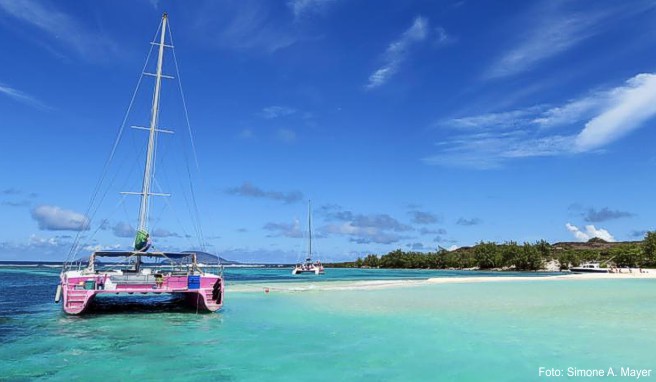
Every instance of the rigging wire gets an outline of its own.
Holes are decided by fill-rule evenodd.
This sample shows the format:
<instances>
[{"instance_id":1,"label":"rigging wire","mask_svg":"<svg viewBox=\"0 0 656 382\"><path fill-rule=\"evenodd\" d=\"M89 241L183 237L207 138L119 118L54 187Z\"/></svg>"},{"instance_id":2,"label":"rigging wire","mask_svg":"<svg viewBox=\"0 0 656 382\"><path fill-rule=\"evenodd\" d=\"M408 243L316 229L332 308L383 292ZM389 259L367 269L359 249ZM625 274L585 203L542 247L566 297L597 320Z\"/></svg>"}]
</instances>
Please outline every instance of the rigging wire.
<instances>
[{"instance_id":1,"label":"rigging wire","mask_svg":"<svg viewBox=\"0 0 656 382\"><path fill-rule=\"evenodd\" d=\"M192 148L193 155L197 170L200 176L200 168L196 151L195 143L191 127L183 89L177 59L175 52L175 48L172 48L172 50L178 83L181 95L187 127ZM196 219L197 228L196 228L199 234L198 239L202 250L206 252L206 244L203 233L202 226L200 222L200 214L197 203L196 195L191 176L191 172L187 162L186 164L189 177L190 188L191 192L194 210L193 211L195 215L192 220ZM175 47L174 43L170 25L170 22L167 26L168 28L171 45Z\"/></svg>"},{"instance_id":2,"label":"rigging wire","mask_svg":"<svg viewBox=\"0 0 656 382\"><path fill-rule=\"evenodd\" d=\"M122 195L121 199L119 201L114 208L107 218L108 219L103 219L108 222L110 217L114 216L121 206L122 205L124 205L125 195ZM89 237L89 239L90 239L94 238L97 233L102 229L103 229L103 225L101 223Z\"/></svg>"},{"instance_id":3,"label":"rigging wire","mask_svg":"<svg viewBox=\"0 0 656 382\"><path fill-rule=\"evenodd\" d=\"M88 216L87 224L91 224L99 210L109 191L109 186L102 193L101 189L107 178L110 165L114 159L119 145L123 137L127 121L131 112L154 48L152 43L150 48L119 130L109 156L105 162L100 177L93 190L85 215ZM200 221L200 216L195 189L192 180L191 169L186 151L182 149L185 159L185 163L193 207L191 208L187 195L183 194L192 220L192 224L202 250L206 252L206 244ZM185 98L180 78L179 68L174 48L172 50L178 83L183 105L186 124L196 168L200 174L200 168L196 151L194 137L192 132ZM86 238L80 229L76 234L74 241L69 251L65 264L70 262L80 251L82 246L81 241ZM125 213L125 194L123 196L110 216L114 215L121 205ZM154 177L156 160L154 156L153 162L152 180L160 187ZM110 185L116 181L118 174L116 174L108 180ZM159 126L159 107L155 119L155 126ZM156 134L154 143L155 147L154 153L156 157L158 141ZM174 42L169 24L168 30L172 46ZM100 225L92 234L91 239L104 226ZM161 21L154 38L160 33L162 26ZM186 232L181 224L185 237L189 241L190 236ZM173 208L167 199L165 207ZM136 166L132 166L131 173L135 170ZM148 207L149 212L151 206L149 202ZM179 223L181 221L176 217ZM155 224L159 223L158 219Z\"/></svg>"},{"instance_id":4,"label":"rigging wire","mask_svg":"<svg viewBox=\"0 0 656 382\"><path fill-rule=\"evenodd\" d=\"M183 232L185 238L191 247L195 245L194 244L189 238L191 237L184 227L179 217L179 215L173 205L168 199L169 198L164 199L168 206L172 211L173 212L173 216L176 220L180 228ZM187 197L183 192L182 194L188 206L188 204ZM156 185L159 187L159 184Z\"/></svg>"},{"instance_id":5,"label":"rigging wire","mask_svg":"<svg viewBox=\"0 0 656 382\"><path fill-rule=\"evenodd\" d=\"M182 100L186 122L194 156L195 163L198 170L200 173L200 168L196 152L195 142L191 128L190 123L184 92L182 86L177 58L175 54L175 50L173 47L172 50L176 72L176 79L177 77ZM169 31L170 41L171 39L171 45L174 46L173 38L170 26L170 22L167 26Z\"/></svg>"},{"instance_id":6,"label":"rigging wire","mask_svg":"<svg viewBox=\"0 0 656 382\"><path fill-rule=\"evenodd\" d=\"M118 133L115 139L112 149L108 158L105 162L101 175L92 192L92 196L84 215L88 217L96 201L97 196L109 169L109 166L115 154L124 131L127 120L135 100L140 85L144 76L144 72L149 61L154 46L151 45L143 67L140 73L138 81L125 114ZM81 235L82 230L78 230L76 234L72 245L65 260L65 264L70 262L72 259L79 251ZM93 210L93 214L88 219L89 226L100 205L108 192L105 192L98 203L98 206ZM157 36L162 26L162 22L160 22L154 38Z\"/></svg>"}]
</instances>

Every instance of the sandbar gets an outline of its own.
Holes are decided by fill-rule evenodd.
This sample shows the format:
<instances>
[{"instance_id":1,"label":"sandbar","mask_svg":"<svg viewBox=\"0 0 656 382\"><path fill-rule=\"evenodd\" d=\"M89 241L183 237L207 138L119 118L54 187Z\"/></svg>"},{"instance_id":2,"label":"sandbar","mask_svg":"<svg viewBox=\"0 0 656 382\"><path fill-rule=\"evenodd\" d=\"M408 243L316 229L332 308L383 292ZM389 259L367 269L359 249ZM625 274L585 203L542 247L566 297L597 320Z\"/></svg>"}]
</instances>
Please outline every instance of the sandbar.
<instances>
[{"instance_id":1,"label":"sandbar","mask_svg":"<svg viewBox=\"0 0 656 382\"><path fill-rule=\"evenodd\" d=\"M226 292L249 293L257 292L272 293L276 292L288 293L322 291L355 290L367 290L408 287L432 284L449 284L528 281L532 282L536 281L587 280L617 280L640 279L656 279L656 270L654 269L640 271L634 268L630 273L627 269L622 273L566 273L555 275L533 276L484 276L440 277L425 279L397 280L361 280L339 281L303 282L239 283L226 286Z\"/></svg>"}]
</instances>

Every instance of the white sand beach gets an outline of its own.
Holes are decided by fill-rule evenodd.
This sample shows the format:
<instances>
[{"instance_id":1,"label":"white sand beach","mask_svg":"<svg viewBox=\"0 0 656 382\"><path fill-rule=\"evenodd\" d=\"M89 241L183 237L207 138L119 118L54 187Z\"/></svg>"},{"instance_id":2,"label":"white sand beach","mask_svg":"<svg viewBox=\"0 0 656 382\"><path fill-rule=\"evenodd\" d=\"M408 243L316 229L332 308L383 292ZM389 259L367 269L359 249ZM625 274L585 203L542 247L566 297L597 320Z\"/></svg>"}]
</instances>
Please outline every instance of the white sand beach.
<instances>
[{"instance_id":1,"label":"white sand beach","mask_svg":"<svg viewBox=\"0 0 656 382\"><path fill-rule=\"evenodd\" d=\"M624 269L622 273L589 273L585 274L571 273L565 273L557 275L537 276L478 276L444 277L431 278L423 280L407 280L337 281L311 282L285 282L261 283L249 283L230 285L225 289L227 293L251 293L255 292L262 293L290 293L320 291L353 290L365 290L408 287L431 284L481 283L498 282L508 282L529 281L533 282L552 281L603 280L652 279L656 279L656 269L643 269L641 274L640 269Z\"/></svg>"},{"instance_id":2,"label":"white sand beach","mask_svg":"<svg viewBox=\"0 0 656 382\"><path fill-rule=\"evenodd\" d=\"M350 290L355 290L360 289L365 290L404 287L426 284L428 280L377 280L367 281L358 280L354 281L335 281L313 282L277 282L264 284L260 283L227 285L226 292L262 292L266 293L283 292L287 293L321 291Z\"/></svg>"},{"instance_id":3,"label":"white sand beach","mask_svg":"<svg viewBox=\"0 0 656 382\"><path fill-rule=\"evenodd\" d=\"M558 275L540 277L526 276L506 276L484 277L463 277L441 278L432 278L427 280L428 283L468 283L491 282L526 281L546 281L569 280L587 280L602 279L607 280L618 279L656 279L656 270L652 269L643 269L641 274L640 269L625 269L620 273L573 273L571 274L565 273Z\"/></svg>"}]
</instances>

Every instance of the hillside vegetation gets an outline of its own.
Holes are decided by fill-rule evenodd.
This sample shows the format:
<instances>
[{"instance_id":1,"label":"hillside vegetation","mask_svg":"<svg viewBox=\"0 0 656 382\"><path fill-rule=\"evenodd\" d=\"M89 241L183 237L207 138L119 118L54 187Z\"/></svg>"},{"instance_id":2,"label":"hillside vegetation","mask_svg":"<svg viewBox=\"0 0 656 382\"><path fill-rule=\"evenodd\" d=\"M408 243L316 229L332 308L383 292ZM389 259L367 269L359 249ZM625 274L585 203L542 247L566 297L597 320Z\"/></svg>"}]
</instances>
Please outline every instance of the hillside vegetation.
<instances>
[{"instance_id":1,"label":"hillside vegetation","mask_svg":"<svg viewBox=\"0 0 656 382\"><path fill-rule=\"evenodd\" d=\"M325 264L334 267L406 268L429 269L493 269L516 270L543 270L548 262L559 264L560 269L567 269L572 266L577 266L586 261L599 261L603 266L614 265L620 267L656 267L656 232L648 232L642 241L626 242L607 242L596 237L586 242L563 242L550 244L545 241L519 244L513 241L503 243L481 242L471 247L464 247L451 251L441 248L435 252L406 252L398 249L381 256L371 254L352 262Z\"/></svg>"}]
</instances>

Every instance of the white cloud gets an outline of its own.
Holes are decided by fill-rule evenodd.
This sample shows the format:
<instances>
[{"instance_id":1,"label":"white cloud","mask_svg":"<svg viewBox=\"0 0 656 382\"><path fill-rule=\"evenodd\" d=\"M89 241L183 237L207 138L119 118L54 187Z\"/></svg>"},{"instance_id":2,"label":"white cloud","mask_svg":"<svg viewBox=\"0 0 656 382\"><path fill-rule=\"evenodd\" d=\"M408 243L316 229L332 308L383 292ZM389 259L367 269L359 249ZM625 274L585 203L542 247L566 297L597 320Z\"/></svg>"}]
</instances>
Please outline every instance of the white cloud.
<instances>
[{"instance_id":1,"label":"white cloud","mask_svg":"<svg viewBox=\"0 0 656 382\"><path fill-rule=\"evenodd\" d=\"M446 126L464 129L479 129L487 127L502 128L511 128L523 124L529 123L545 108L542 106L535 106L524 109L520 109L502 112L491 113L455 118L438 123Z\"/></svg>"},{"instance_id":2,"label":"white cloud","mask_svg":"<svg viewBox=\"0 0 656 382\"><path fill-rule=\"evenodd\" d=\"M456 40L455 38L447 34L446 30L442 27L438 27L436 28L435 29L435 36L436 34L435 43L439 46L449 44L455 42Z\"/></svg>"},{"instance_id":3,"label":"white cloud","mask_svg":"<svg viewBox=\"0 0 656 382\"><path fill-rule=\"evenodd\" d=\"M207 43L241 51L247 51L273 53L290 46L303 38L292 25L284 22L284 18L276 17L273 2L249 0L240 0L238 1L206 2L201 6L197 7L197 12L194 17L196 30L198 34L207 38Z\"/></svg>"},{"instance_id":4,"label":"white cloud","mask_svg":"<svg viewBox=\"0 0 656 382\"><path fill-rule=\"evenodd\" d=\"M0 242L0 252L3 256L3 260L36 260L63 261L62 254L65 254L71 245L70 236L64 235L60 235L52 237L42 237L33 234L26 240L22 240L19 242L7 242L9 241Z\"/></svg>"},{"instance_id":5,"label":"white cloud","mask_svg":"<svg viewBox=\"0 0 656 382\"><path fill-rule=\"evenodd\" d=\"M321 231L328 234L334 234L350 236L352 242L363 244L374 243L385 244L389 244L397 242L407 237L386 230L382 228L370 226L357 226L352 223L354 222L346 222L339 224L329 224L321 228Z\"/></svg>"},{"instance_id":6,"label":"white cloud","mask_svg":"<svg viewBox=\"0 0 656 382\"><path fill-rule=\"evenodd\" d=\"M536 116L531 122L543 128L550 128L570 124L584 120L593 116L608 101L607 92L602 92L571 101L562 106L555 107L551 108Z\"/></svg>"},{"instance_id":7,"label":"white cloud","mask_svg":"<svg viewBox=\"0 0 656 382\"><path fill-rule=\"evenodd\" d=\"M369 215L355 214L350 211L343 211L342 209L326 214L326 219L339 222L327 224L320 230L327 234L333 234L349 236L351 241L362 244L369 243L389 244L397 242L408 237L398 234L402 232L412 231L411 227L386 214L373 214Z\"/></svg>"},{"instance_id":8,"label":"white cloud","mask_svg":"<svg viewBox=\"0 0 656 382\"><path fill-rule=\"evenodd\" d=\"M0 84L0 93L4 94L15 100L20 102L37 108L46 110L50 108L35 98L22 92L18 90L2 84Z\"/></svg>"},{"instance_id":9,"label":"white cloud","mask_svg":"<svg viewBox=\"0 0 656 382\"><path fill-rule=\"evenodd\" d=\"M93 245L88 245L82 248L85 251L93 252L97 251L116 250L123 248L121 244L106 245L97 244Z\"/></svg>"},{"instance_id":10,"label":"white cloud","mask_svg":"<svg viewBox=\"0 0 656 382\"><path fill-rule=\"evenodd\" d=\"M247 129L243 129L239 135L239 138L248 140L250 139L254 139L255 137L255 135L252 129L246 128Z\"/></svg>"},{"instance_id":11,"label":"white cloud","mask_svg":"<svg viewBox=\"0 0 656 382\"><path fill-rule=\"evenodd\" d=\"M15 1L11 0L0 0L0 9L11 16L40 30L46 34L47 38L57 42L62 42L77 52L80 57L87 58L91 57L100 58L106 57L108 52L116 54L120 51L118 45L106 36L95 32L84 27L67 14L51 6L47 6L42 2L30 0Z\"/></svg>"},{"instance_id":12,"label":"white cloud","mask_svg":"<svg viewBox=\"0 0 656 382\"><path fill-rule=\"evenodd\" d=\"M299 261L299 253L296 251L291 251L276 249L271 249L270 247L258 248L236 247L238 248L227 248L219 251L222 258L248 263L261 263L265 264L270 263L293 263ZM322 260L326 260L323 257Z\"/></svg>"},{"instance_id":13,"label":"white cloud","mask_svg":"<svg viewBox=\"0 0 656 382\"><path fill-rule=\"evenodd\" d=\"M293 130L287 129L279 129L276 135L279 140L285 143L291 143L295 141L296 139L296 134Z\"/></svg>"},{"instance_id":14,"label":"white cloud","mask_svg":"<svg viewBox=\"0 0 656 382\"><path fill-rule=\"evenodd\" d=\"M66 210L56 206L48 205L41 205L33 209L31 213L33 219L37 221L40 230L67 230L76 231L89 230L89 219L82 214L70 210Z\"/></svg>"},{"instance_id":15,"label":"white cloud","mask_svg":"<svg viewBox=\"0 0 656 382\"><path fill-rule=\"evenodd\" d=\"M284 106L277 106L273 105L275 106L271 106L263 108L260 114L264 118L269 119L273 119L288 116L296 113L297 111L296 109Z\"/></svg>"},{"instance_id":16,"label":"white cloud","mask_svg":"<svg viewBox=\"0 0 656 382\"><path fill-rule=\"evenodd\" d=\"M520 158L578 154L591 151L614 142L634 130L647 125L647 121L656 116L656 73L643 73L630 78L625 84L611 89L596 91L578 99L571 100L560 106L547 107L540 105L514 110L461 117L438 122L435 127L454 129L460 133L448 137L437 144L439 150L438 154L426 157L424 161L429 164L486 169L499 167L511 159ZM553 131L557 127L564 131Z\"/></svg>"},{"instance_id":17,"label":"white cloud","mask_svg":"<svg viewBox=\"0 0 656 382\"><path fill-rule=\"evenodd\" d=\"M299 220L295 219L293 223L277 223L271 222L266 224L263 228L268 231L274 232L273 236L281 236L293 238L303 238L303 232L301 229Z\"/></svg>"},{"instance_id":18,"label":"white cloud","mask_svg":"<svg viewBox=\"0 0 656 382\"><path fill-rule=\"evenodd\" d=\"M441 220L440 217L433 213L426 211L412 210L408 212L412 217L412 222L416 224L432 224L437 223Z\"/></svg>"},{"instance_id":19,"label":"white cloud","mask_svg":"<svg viewBox=\"0 0 656 382\"><path fill-rule=\"evenodd\" d=\"M576 150L581 151L588 151L605 145L644 125L646 121L656 115L656 75L652 73L643 73L629 79L626 86L617 88L610 92L611 96L610 105L600 114L588 122L576 139Z\"/></svg>"},{"instance_id":20,"label":"white cloud","mask_svg":"<svg viewBox=\"0 0 656 382\"><path fill-rule=\"evenodd\" d=\"M319 13L323 12L328 6L337 1L338 0L291 0L287 2L288 6L294 14L295 18L299 18L306 14Z\"/></svg>"},{"instance_id":21,"label":"white cloud","mask_svg":"<svg viewBox=\"0 0 656 382\"><path fill-rule=\"evenodd\" d=\"M183 236L175 232L173 232L169 230L161 228L157 228L153 230L152 229L151 236L155 238L175 237L179 238Z\"/></svg>"},{"instance_id":22,"label":"white cloud","mask_svg":"<svg viewBox=\"0 0 656 382\"><path fill-rule=\"evenodd\" d=\"M520 35L525 37L513 48L501 55L499 59L494 62L486 74L486 78L497 78L511 76L529 70L541 62L574 47L583 41L599 32L598 26L605 20L605 13L601 12L588 11L584 13L568 13L560 10L555 2L547 2L547 7L535 10L530 14L526 16L526 26Z\"/></svg>"},{"instance_id":23,"label":"white cloud","mask_svg":"<svg viewBox=\"0 0 656 382\"><path fill-rule=\"evenodd\" d=\"M285 192L264 190L256 186L249 182L244 182L241 186L228 189L227 192L229 194L254 198L264 198L278 201L282 201L285 203L294 203L302 200L303 196L301 192L297 191Z\"/></svg>"},{"instance_id":24,"label":"white cloud","mask_svg":"<svg viewBox=\"0 0 656 382\"><path fill-rule=\"evenodd\" d=\"M566 223L566 227L569 232L573 234L577 241L584 242L596 237L604 240L610 242L614 242L615 238L605 229L597 228L593 225L585 225L585 231L581 231L578 227L569 223Z\"/></svg>"},{"instance_id":25,"label":"white cloud","mask_svg":"<svg viewBox=\"0 0 656 382\"><path fill-rule=\"evenodd\" d=\"M46 238L37 236L37 235L32 234L29 239L28 244L33 247L57 247L61 245L60 237L52 237Z\"/></svg>"},{"instance_id":26,"label":"white cloud","mask_svg":"<svg viewBox=\"0 0 656 382\"><path fill-rule=\"evenodd\" d=\"M481 169L489 169L501 167L509 159L553 156L571 152L574 136L561 136L557 135L543 137L535 136L530 131L516 130L503 132L485 132L458 136L439 144L440 150L438 154L426 157L422 160L428 164L455 167Z\"/></svg>"},{"instance_id":27,"label":"white cloud","mask_svg":"<svg viewBox=\"0 0 656 382\"><path fill-rule=\"evenodd\" d=\"M120 237L124 237L128 238L130 237L134 237L136 233L136 229L129 224L130 223L122 222L118 222L112 227L112 231L115 236Z\"/></svg>"},{"instance_id":28,"label":"white cloud","mask_svg":"<svg viewBox=\"0 0 656 382\"><path fill-rule=\"evenodd\" d=\"M428 20L423 17L417 17L410 28L403 33L399 38L391 43L386 50L384 56L384 65L370 75L369 80L365 87L367 89L372 89L380 86L386 83L399 69L400 65L407 57L410 47L414 44L422 41L426 39L428 32Z\"/></svg>"}]
</instances>

